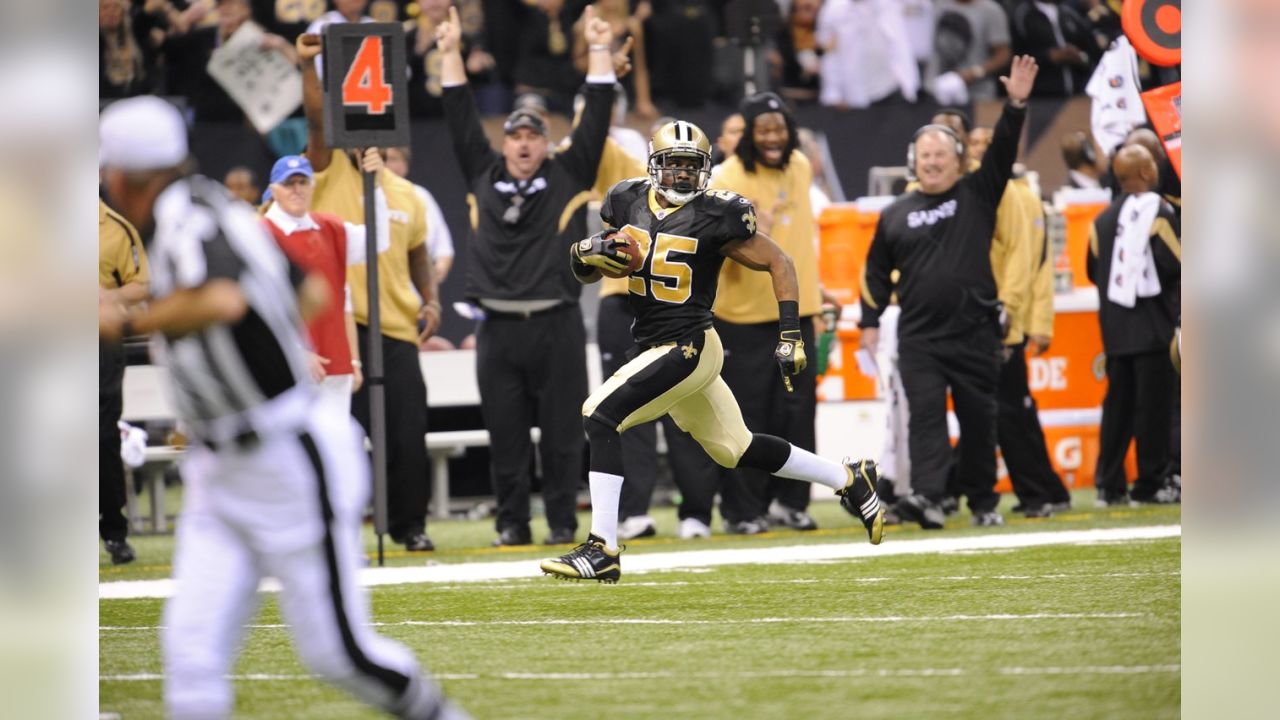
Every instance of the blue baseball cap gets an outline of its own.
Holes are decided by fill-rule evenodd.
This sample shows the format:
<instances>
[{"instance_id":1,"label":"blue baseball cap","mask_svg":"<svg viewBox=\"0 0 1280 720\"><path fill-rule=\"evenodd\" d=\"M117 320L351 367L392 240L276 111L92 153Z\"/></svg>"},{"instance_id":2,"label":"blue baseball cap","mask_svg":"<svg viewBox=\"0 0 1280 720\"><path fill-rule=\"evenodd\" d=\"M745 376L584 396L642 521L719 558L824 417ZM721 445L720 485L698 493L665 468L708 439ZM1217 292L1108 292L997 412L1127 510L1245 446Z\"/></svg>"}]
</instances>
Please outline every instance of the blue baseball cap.
<instances>
[{"instance_id":1,"label":"blue baseball cap","mask_svg":"<svg viewBox=\"0 0 1280 720\"><path fill-rule=\"evenodd\" d=\"M314 178L314 171L309 161L305 156L297 155L287 155L276 161L271 170L269 178L269 182L273 184L280 183L295 175L303 175L309 178Z\"/></svg>"}]
</instances>

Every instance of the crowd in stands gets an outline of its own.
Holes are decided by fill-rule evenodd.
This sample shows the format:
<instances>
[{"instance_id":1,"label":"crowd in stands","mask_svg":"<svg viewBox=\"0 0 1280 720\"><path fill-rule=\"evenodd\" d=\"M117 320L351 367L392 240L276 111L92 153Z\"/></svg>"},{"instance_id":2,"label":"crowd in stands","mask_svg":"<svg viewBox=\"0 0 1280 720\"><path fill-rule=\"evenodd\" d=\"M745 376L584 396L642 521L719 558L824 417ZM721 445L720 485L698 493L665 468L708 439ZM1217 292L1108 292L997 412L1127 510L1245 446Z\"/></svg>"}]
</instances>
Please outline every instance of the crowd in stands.
<instances>
[{"instance_id":1,"label":"crowd in stands","mask_svg":"<svg viewBox=\"0 0 1280 720\"><path fill-rule=\"evenodd\" d=\"M1092 68L1120 30L1117 0L597 0L598 13L613 25L616 46L632 41L634 72L623 81L633 110L642 120L653 121L660 113L715 102L737 104L749 79L757 90L774 90L791 102L858 108L884 102L915 101L926 92L946 106L993 98L1000 92L995 79L1014 53L1034 56L1042 69L1034 90L1034 97L1067 97L1082 93ZM411 111L417 117L441 116L440 58L433 29L447 17L448 0L99 0L100 98L106 100L145 94L184 97L196 121L235 121L243 117L239 108L206 70L211 54L247 21L264 29L263 47L293 57L293 38L333 22L400 22L405 26ZM537 94L549 110L570 114L572 98L584 79L586 52L580 20L586 0L456 0L462 22L465 66L482 114L506 113L521 95Z\"/></svg>"}]
</instances>

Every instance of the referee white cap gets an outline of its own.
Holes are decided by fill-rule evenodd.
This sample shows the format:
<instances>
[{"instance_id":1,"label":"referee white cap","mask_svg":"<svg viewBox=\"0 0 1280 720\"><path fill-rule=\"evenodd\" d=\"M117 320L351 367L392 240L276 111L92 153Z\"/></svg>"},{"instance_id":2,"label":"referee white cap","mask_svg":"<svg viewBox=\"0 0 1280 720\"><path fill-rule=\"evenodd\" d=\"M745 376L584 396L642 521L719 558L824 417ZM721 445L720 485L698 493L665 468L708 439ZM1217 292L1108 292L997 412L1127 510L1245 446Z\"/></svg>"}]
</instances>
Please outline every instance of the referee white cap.
<instances>
[{"instance_id":1,"label":"referee white cap","mask_svg":"<svg viewBox=\"0 0 1280 720\"><path fill-rule=\"evenodd\" d=\"M100 114L100 166L132 171L142 171L178 167L188 158L188 144L186 124L179 110L169 102L153 96L140 96L114 102Z\"/></svg>"}]
</instances>

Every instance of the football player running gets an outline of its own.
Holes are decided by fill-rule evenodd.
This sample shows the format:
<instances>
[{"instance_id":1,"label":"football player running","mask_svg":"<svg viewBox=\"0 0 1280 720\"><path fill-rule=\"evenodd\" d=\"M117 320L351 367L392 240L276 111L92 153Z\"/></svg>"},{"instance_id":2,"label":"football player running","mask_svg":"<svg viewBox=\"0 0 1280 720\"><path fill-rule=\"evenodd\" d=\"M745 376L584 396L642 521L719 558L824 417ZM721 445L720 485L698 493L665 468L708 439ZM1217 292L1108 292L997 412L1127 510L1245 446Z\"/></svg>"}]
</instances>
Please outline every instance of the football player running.
<instances>
[{"instance_id":1,"label":"football player running","mask_svg":"<svg viewBox=\"0 0 1280 720\"><path fill-rule=\"evenodd\" d=\"M748 200L729 191L707 189L711 168L711 146L705 134L693 124L676 120L661 127L649 142L648 177L625 180L611 188L600 210L606 229L571 247L571 266L581 283L597 282L603 269L620 274L631 262L623 236L635 238L644 261L629 277L629 297L635 315L633 359L604 382L584 403L583 416L590 447L591 532L586 542L565 555L541 562L543 572L561 578L616 582L621 576L617 530L618 503L623 482L620 432L668 414L721 466L758 468L779 476L825 485L835 491L845 509L862 520L872 544L881 543L884 513L874 491L878 473L872 460L836 462L816 456L778 437L749 431L735 399L720 375L724 352L712 324L712 307L723 260L727 257L751 269L769 273L779 306L779 339L774 354L784 379L805 370L806 358L800 331L797 276L791 259L767 236L756 232L756 211Z\"/></svg>"}]
</instances>

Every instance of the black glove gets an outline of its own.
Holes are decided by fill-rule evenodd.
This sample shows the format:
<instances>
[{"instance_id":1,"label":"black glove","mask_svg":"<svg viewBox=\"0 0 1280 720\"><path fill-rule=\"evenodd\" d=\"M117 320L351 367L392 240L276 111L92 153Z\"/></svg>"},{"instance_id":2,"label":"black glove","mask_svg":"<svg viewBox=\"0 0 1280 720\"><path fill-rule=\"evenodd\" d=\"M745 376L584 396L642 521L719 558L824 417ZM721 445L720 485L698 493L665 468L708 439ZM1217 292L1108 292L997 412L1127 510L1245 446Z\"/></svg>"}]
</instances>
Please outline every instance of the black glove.
<instances>
[{"instance_id":1,"label":"black glove","mask_svg":"<svg viewBox=\"0 0 1280 720\"><path fill-rule=\"evenodd\" d=\"M605 230L585 238L572 246L571 255L575 263L620 274L626 271L631 261L631 256L627 249L627 245L621 233L615 230Z\"/></svg>"}]
</instances>

